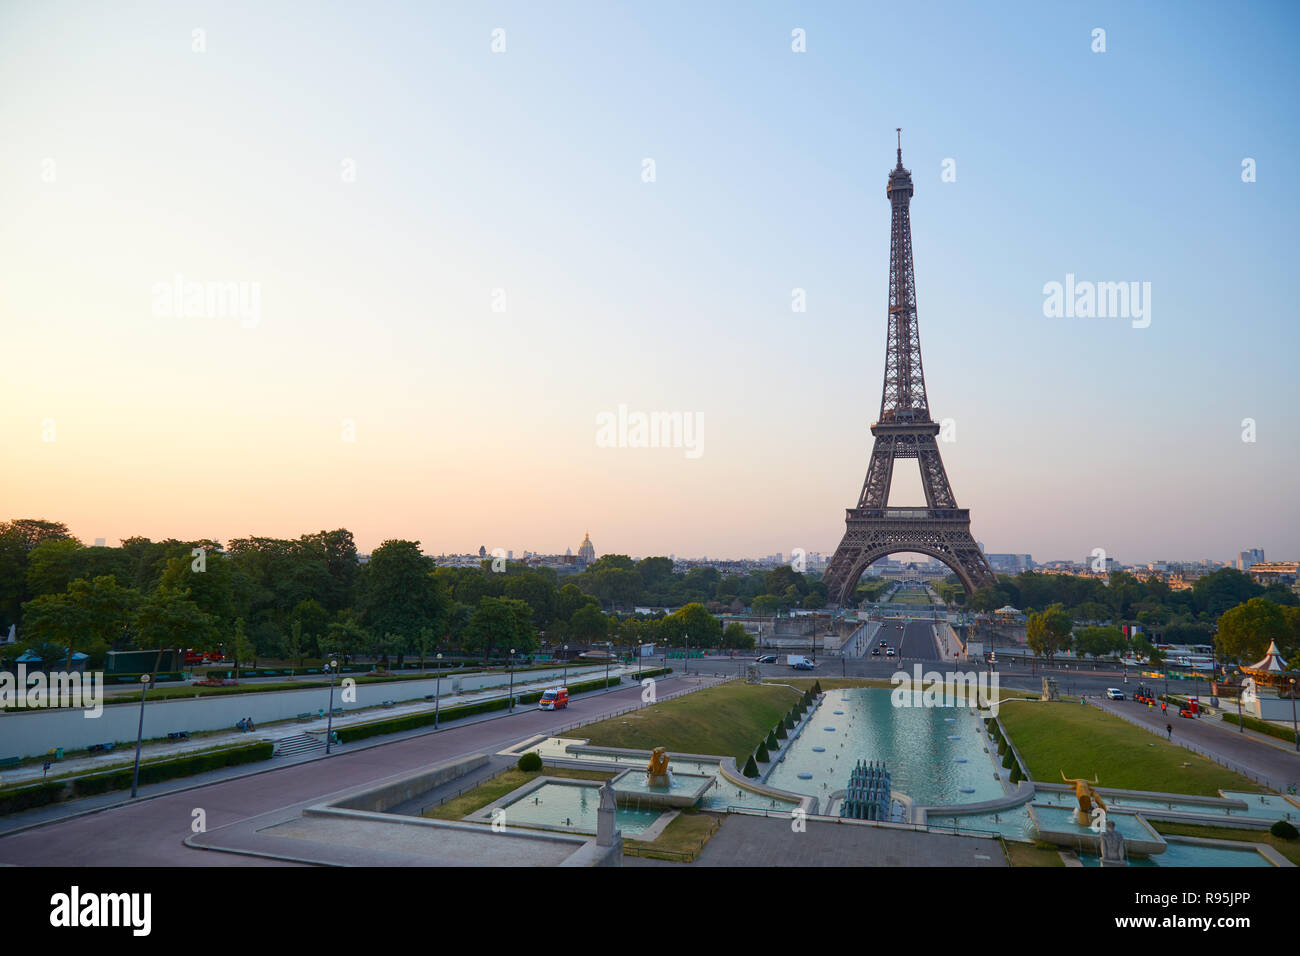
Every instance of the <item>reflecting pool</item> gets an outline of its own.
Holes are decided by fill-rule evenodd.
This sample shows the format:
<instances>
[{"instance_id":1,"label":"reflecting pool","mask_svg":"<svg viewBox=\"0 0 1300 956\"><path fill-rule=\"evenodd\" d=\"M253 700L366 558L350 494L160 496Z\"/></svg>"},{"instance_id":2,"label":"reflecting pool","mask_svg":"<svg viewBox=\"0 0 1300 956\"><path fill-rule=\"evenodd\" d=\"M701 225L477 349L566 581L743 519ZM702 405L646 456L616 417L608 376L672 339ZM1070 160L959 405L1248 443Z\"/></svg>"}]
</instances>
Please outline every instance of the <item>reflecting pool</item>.
<instances>
[{"instance_id":1,"label":"reflecting pool","mask_svg":"<svg viewBox=\"0 0 1300 956\"><path fill-rule=\"evenodd\" d=\"M569 826L594 833L597 828L597 814L600 804L599 785L594 783L561 784L548 782L505 806L506 825L539 826ZM655 823L664 811L657 808L632 808L618 806L615 813L616 826L626 835L633 836L642 833ZM484 815L484 819L491 819L491 812Z\"/></svg>"},{"instance_id":2,"label":"reflecting pool","mask_svg":"<svg viewBox=\"0 0 1300 956\"><path fill-rule=\"evenodd\" d=\"M964 707L894 707L889 688L852 688L826 695L799 738L790 743L784 759L773 768L765 782L780 789L822 798L845 787L856 760L883 761L891 775L893 789L910 796L916 805L957 805L996 799L1005 795L1000 782L994 778L995 766L984 748L983 722ZM811 780L800 779L799 773L811 773Z\"/></svg>"}]
</instances>

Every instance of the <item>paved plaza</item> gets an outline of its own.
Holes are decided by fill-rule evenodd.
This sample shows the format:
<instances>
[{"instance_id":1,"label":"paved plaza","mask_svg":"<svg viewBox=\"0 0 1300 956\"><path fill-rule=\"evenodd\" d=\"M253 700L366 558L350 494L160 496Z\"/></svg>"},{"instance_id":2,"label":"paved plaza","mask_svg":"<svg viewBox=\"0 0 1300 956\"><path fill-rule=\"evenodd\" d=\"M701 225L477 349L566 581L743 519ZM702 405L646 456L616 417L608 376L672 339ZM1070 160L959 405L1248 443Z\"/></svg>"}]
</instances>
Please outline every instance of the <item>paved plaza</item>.
<instances>
[{"instance_id":1,"label":"paved plaza","mask_svg":"<svg viewBox=\"0 0 1300 956\"><path fill-rule=\"evenodd\" d=\"M886 827L807 821L806 832L795 832L789 818L728 814L692 866L791 867L903 866L908 867L944 866L1003 867L1008 866L1000 845L995 840ZM685 864L642 858L626 858L624 866L681 866Z\"/></svg>"}]
</instances>

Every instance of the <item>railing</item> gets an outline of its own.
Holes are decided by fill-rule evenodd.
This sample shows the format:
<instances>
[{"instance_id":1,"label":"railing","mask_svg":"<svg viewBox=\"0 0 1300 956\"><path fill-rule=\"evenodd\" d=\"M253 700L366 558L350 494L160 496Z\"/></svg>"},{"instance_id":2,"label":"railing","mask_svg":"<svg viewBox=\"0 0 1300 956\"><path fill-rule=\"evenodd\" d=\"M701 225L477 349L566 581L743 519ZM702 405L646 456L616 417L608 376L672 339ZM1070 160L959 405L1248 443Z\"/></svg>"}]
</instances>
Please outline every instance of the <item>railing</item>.
<instances>
[{"instance_id":1,"label":"railing","mask_svg":"<svg viewBox=\"0 0 1300 956\"><path fill-rule=\"evenodd\" d=\"M628 856L674 860L685 862L693 862L706 844L721 826L721 820L709 814L708 818L709 824L708 831L700 837L690 849L680 850L656 847L652 841L638 846L630 845L628 840L624 840L624 855Z\"/></svg>"},{"instance_id":2,"label":"railing","mask_svg":"<svg viewBox=\"0 0 1300 956\"><path fill-rule=\"evenodd\" d=\"M1253 781L1279 793L1285 792L1285 786L1274 782L1270 778L1185 739L1180 739L1179 745ZM1150 727L1122 713L1098 707L1103 712L1119 718L1156 736L1159 734L1159 729ZM1171 742L1172 737L1166 737Z\"/></svg>"},{"instance_id":3,"label":"railing","mask_svg":"<svg viewBox=\"0 0 1300 956\"><path fill-rule=\"evenodd\" d=\"M813 822L859 826L876 826L885 825L920 832L929 832L977 837L981 838L1002 840L1001 832L972 827L964 828L907 822L873 821L814 814L806 814L805 819ZM782 809L759 808L730 805L725 808L728 813L758 816L766 818L778 817L788 821L796 811L794 808Z\"/></svg>"},{"instance_id":4,"label":"railing","mask_svg":"<svg viewBox=\"0 0 1300 956\"><path fill-rule=\"evenodd\" d=\"M861 518L929 519L969 520L969 509L945 508L860 508L848 509L853 516Z\"/></svg>"},{"instance_id":5,"label":"railing","mask_svg":"<svg viewBox=\"0 0 1300 956\"><path fill-rule=\"evenodd\" d=\"M641 703L619 710L607 713L595 718L591 718L558 728L548 734L551 736L559 736L569 730L575 729L601 720L605 720L642 709L698 691L702 687L694 687L675 692L664 696L657 696L655 700ZM716 677L720 679L716 683L723 683L738 679L736 675L712 674L714 675L694 673L687 675L674 673L671 677L691 676L700 677Z\"/></svg>"}]
</instances>

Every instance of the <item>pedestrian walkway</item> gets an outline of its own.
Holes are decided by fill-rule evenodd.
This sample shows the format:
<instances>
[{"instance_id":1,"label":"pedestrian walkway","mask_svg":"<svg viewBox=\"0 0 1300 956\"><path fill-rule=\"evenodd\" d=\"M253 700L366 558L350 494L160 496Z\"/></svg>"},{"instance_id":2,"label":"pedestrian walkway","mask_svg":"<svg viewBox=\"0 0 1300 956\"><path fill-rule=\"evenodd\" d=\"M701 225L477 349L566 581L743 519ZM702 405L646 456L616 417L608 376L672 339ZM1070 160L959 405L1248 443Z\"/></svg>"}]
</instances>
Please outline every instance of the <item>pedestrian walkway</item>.
<instances>
[{"instance_id":1,"label":"pedestrian walkway","mask_svg":"<svg viewBox=\"0 0 1300 956\"><path fill-rule=\"evenodd\" d=\"M308 721L294 719L261 725L251 733L233 729L222 731L198 732L183 740L148 740L141 746L141 762L147 762L167 759L259 741L268 741L278 746L284 740L305 734L318 736L323 743L330 722L327 716L314 716ZM112 751L69 758L52 764L47 774L40 762L0 773L0 787L5 788L47 780L52 781L132 766L135 759L135 746L120 746ZM332 729L336 730L377 720L435 711L435 701L422 699L395 704L347 711L332 718ZM436 702L440 710L487 700L505 699L511 694L496 687L483 690L458 694L443 694ZM557 685L554 677L543 680L516 684L514 690L516 697ZM637 669L620 666L609 670L610 681L624 674L634 677ZM329 700L329 690L321 690L321 715ZM336 687L334 694L336 705L341 699L341 688ZM582 674L584 682L594 679L590 673Z\"/></svg>"}]
</instances>

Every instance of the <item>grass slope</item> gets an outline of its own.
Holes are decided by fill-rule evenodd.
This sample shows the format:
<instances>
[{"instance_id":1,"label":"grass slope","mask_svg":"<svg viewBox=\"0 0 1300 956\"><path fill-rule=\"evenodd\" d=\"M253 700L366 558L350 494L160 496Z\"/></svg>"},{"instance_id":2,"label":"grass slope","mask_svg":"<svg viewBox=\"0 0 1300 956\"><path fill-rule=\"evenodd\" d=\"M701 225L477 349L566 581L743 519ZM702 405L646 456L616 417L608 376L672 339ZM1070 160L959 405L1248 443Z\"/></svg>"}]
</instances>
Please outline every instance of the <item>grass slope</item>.
<instances>
[{"instance_id":1,"label":"grass slope","mask_svg":"<svg viewBox=\"0 0 1300 956\"><path fill-rule=\"evenodd\" d=\"M741 766L757 745L799 699L798 693L788 687L730 682L679 697L659 704L582 727L577 733L589 737L592 745L650 750L659 746L666 747L670 753L697 753L734 756Z\"/></svg>"},{"instance_id":2,"label":"grass slope","mask_svg":"<svg viewBox=\"0 0 1300 956\"><path fill-rule=\"evenodd\" d=\"M1219 788L1257 792L1263 789L1248 778L1225 769L1211 761L1093 707L1072 706L1066 702L1051 703L1016 701L1001 704L1001 721L1025 761L1030 774L1041 783L1060 783L1062 770L1067 776L1092 778L1096 774L1102 787L1216 796Z\"/></svg>"}]
</instances>

